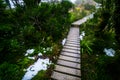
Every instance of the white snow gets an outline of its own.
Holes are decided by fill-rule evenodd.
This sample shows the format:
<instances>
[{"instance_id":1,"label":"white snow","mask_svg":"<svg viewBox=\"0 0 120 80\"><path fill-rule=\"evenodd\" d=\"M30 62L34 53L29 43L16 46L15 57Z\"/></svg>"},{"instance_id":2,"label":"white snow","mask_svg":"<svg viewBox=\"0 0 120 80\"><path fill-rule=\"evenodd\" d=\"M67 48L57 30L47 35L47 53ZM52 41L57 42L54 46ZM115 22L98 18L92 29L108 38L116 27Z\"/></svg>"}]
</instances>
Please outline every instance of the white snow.
<instances>
[{"instance_id":1,"label":"white snow","mask_svg":"<svg viewBox=\"0 0 120 80\"><path fill-rule=\"evenodd\" d=\"M97 9L101 8L102 4L98 3L96 3L96 9Z\"/></svg>"},{"instance_id":2,"label":"white snow","mask_svg":"<svg viewBox=\"0 0 120 80\"><path fill-rule=\"evenodd\" d=\"M84 35L85 37L85 32L83 30L79 38L81 39L79 40L83 40Z\"/></svg>"},{"instance_id":3,"label":"white snow","mask_svg":"<svg viewBox=\"0 0 120 80\"><path fill-rule=\"evenodd\" d=\"M47 70L47 65L50 65L52 63L48 61L50 60L48 58L44 59L40 59L40 57L35 63L27 68L27 71L22 79L23 80L31 80L36 74L37 76L37 73L41 70Z\"/></svg>"},{"instance_id":4,"label":"white snow","mask_svg":"<svg viewBox=\"0 0 120 80\"><path fill-rule=\"evenodd\" d=\"M23 77L22 80L30 80L36 75L37 75L38 72L42 70L47 70L47 66L51 64L51 61L50 63L49 58L43 59L39 58L35 63L27 68L28 69L23 69L23 71L27 71ZM28 52L25 54L29 55L27 54L32 54L34 51L34 49L29 49L25 52ZM29 59L35 59L35 57L30 57L28 56ZM42 56L42 53L38 53L38 56ZM44 50L45 50L45 49L44 48Z\"/></svg>"},{"instance_id":5,"label":"white snow","mask_svg":"<svg viewBox=\"0 0 120 80\"><path fill-rule=\"evenodd\" d=\"M95 12L91 13L90 15L86 16L87 19L91 19L95 17L94 16ZM87 21L87 20L86 19L86 21Z\"/></svg>"},{"instance_id":6,"label":"white snow","mask_svg":"<svg viewBox=\"0 0 120 80\"><path fill-rule=\"evenodd\" d=\"M26 52L25 56L29 56L28 55L33 53L35 50L36 49L28 49Z\"/></svg>"},{"instance_id":7,"label":"white snow","mask_svg":"<svg viewBox=\"0 0 120 80\"><path fill-rule=\"evenodd\" d=\"M38 56L42 56L42 53L38 53Z\"/></svg>"},{"instance_id":8,"label":"white snow","mask_svg":"<svg viewBox=\"0 0 120 80\"><path fill-rule=\"evenodd\" d=\"M66 39L65 37L62 41L62 45L64 45L66 41Z\"/></svg>"},{"instance_id":9,"label":"white snow","mask_svg":"<svg viewBox=\"0 0 120 80\"><path fill-rule=\"evenodd\" d=\"M28 59L31 59L35 60L35 57L28 57Z\"/></svg>"},{"instance_id":10,"label":"white snow","mask_svg":"<svg viewBox=\"0 0 120 80\"><path fill-rule=\"evenodd\" d=\"M17 6L13 5L15 4L15 1L13 0L14 1L10 0L9 0L11 7L11 8L15 8ZM24 5L24 1L22 0L17 0L17 1L20 5Z\"/></svg>"},{"instance_id":11,"label":"white snow","mask_svg":"<svg viewBox=\"0 0 120 80\"><path fill-rule=\"evenodd\" d=\"M115 53L115 49L114 51L111 47L110 49L105 48L104 51L108 57L109 56L114 57Z\"/></svg>"}]
</instances>

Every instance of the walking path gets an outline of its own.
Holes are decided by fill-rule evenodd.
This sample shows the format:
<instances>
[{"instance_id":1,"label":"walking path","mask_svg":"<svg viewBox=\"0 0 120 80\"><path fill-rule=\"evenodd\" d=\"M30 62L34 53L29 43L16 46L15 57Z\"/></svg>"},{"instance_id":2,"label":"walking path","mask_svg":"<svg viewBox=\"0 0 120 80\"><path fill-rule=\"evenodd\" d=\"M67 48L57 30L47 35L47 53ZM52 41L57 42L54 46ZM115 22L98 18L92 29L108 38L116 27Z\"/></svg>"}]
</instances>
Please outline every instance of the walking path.
<instances>
[{"instance_id":1,"label":"walking path","mask_svg":"<svg viewBox=\"0 0 120 80\"><path fill-rule=\"evenodd\" d=\"M53 72L52 76L50 76L54 79L61 80L80 80L81 75L80 68L80 47L79 32L79 27L71 27L70 30L69 34L68 34L66 42L62 50L57 63L55 67L56 67L54 71Z\"/></svg>"},{"instance_id":2,"label":"walking path","mask_svg":"<svg viewBox=\"0 0 120 80\"><path fill-rule=\"evenodd\" d=\"M68 35L67 38L66 42L62 50L56 65L51 77L52 79L57 80L81 80L81 66L80 51L80 43L79 26L83 23L87 21L87 19L92 18L93 18L93 14L89 15L80 20L77 21L71 24L74 26L71 27Z\"/></svg>"},{"instance_id":3,"label":"walking path","mask_svg":"<svg viewBox=\"0 0 120 80\"><path fill-rule=\"evenodd\" d=\"M95 16L92 16L96 13L93 12L93 13L87 16L82 19L79 20L72 23L72 25L78 25L78 26L85 22L89 19L93 18Z\"/></svg>"}]
</instances>

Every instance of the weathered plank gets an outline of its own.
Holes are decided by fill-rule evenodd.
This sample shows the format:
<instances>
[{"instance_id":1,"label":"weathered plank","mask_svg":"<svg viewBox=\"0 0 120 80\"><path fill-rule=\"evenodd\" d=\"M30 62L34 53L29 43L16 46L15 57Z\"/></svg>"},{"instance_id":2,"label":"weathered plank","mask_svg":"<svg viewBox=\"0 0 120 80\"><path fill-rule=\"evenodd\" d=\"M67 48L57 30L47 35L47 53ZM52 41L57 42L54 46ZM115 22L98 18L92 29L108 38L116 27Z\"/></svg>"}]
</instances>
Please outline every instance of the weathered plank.
<instances>
[{"instance_id":1,"label":"weathered plank","mask_svg":"<svg viewBox=\"0 0 120 80\"><path fill-rule=\"evenodd\" d=\"M73 53L65 52L61 52L62 55L70 56L73 57L80 58L80 54Z\"/></svg>"},{"instance_id":2,"label":"weathered plank","mask_svg":"<svg viewBox=\"0 0 120 80\"><path fill-rule=\"evenodd\" d=\"M64 48L64 49L61 50L63 51L76 53L79 53L80 55L80 51L78 50L68 49Z\"/></svg>"},{"instance_id":3,"label":"weathered plank","mask_svg":"<svg viewBox=\"0 0 120 80\"><path fill-rule=\"evenodd\" d=\"M80 63L80 59L79 58L75 58L66 56L60 55L59 59L61 59L71 61L75 62Z\"/></svg>"},{"instance_id":4,"label":"weathered plank","mask_svg":"<svg viewBox=\"0 0 120 80\"><path fill-rule=\"evenodd\" d=\"M69 67L75 68L80 70L80 64L78 63L71 62L62 60L58 60L58 63L57 64Z\"/></svg>"},{"instance_id":5,"label":"weathered plank","mask_svg":"<svg viewBox=\"0 0 120 80\"><path fill-rule=\"evenodd\" d=\"M57 80L82 80L78 77L73 76L66 74L65 74L58 72L54 71L52 77L53 78Z\"/></svg>"},{"instance_id":6,"label":"weathered plank","mask_svg":"<svg viewBox=\"0 0 120 80\"><path fill-rule=\"evenodd\" d=\"M80 70L76 69L63 66L57 65L56 66L55 71L57 71L63 73L70 74L71 75L80 77L81 75L81 74Z\"/></svg>"},{"instance_id":7,"label":"weathered plank","mask_svg":"<svg viewBox=\"0 0 120 80\"><path fill-rule=\"evenodd\" d=\"M79 47L67 46L65 45L63 48L73 49L77 50L81 50L80 49Z\"/></svg>"},{"instance_id":8,"label":"weathered plank","mask_svg":"<svg viewBox=\"0 0 120 80\"><path fill-rule=\"evenodd\" d=\"M58 80L81 80L81 67L79 66L81 66L80 62L81 64L80 59L80 45L79 32L79 28L77 27L71 27L69 33L67 37L67 38L66 42L67 41L64 46L59 57L56 65L52 75L51 78Z\"/></svg>"}]
</instances>

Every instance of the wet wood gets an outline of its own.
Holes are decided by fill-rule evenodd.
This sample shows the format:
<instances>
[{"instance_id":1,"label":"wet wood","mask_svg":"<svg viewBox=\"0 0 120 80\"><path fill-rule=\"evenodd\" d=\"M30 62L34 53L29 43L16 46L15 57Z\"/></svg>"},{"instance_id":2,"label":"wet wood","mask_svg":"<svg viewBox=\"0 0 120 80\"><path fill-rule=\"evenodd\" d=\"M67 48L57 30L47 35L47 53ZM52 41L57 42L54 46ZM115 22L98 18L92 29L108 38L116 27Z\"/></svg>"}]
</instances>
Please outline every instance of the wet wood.
<instances>
[{"instance_id":1,"label":"wet wood","mask_svg":"<svg viewBox=\"0 0 120 80\"><path fill-rule=\"evenodd\" d=\"M67 38L66 42L67 41L64 46L59 57L56 66L55 64L55 68L53 72L51 77L52 79L61 80L81 80L81 67L80 52L80 46L79 31L79 27L71 27L69 33L67 37Z\"/></svg>"}]
</instances>

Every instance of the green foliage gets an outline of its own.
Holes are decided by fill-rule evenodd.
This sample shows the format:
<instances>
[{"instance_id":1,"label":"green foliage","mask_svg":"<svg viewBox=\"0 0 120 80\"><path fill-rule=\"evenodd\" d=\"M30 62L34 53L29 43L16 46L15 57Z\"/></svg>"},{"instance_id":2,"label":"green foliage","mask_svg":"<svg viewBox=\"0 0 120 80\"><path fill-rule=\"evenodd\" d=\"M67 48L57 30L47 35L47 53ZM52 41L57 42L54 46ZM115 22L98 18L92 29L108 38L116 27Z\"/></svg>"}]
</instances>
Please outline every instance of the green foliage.
<instances>
[{"instance_id":1,"label":"green foliage","mask_svg":"<svg viewBox=\"0 0 120 80\"><path fill-rule=\"evenodd\" d=\"M32 26L26 26L20 31L22 31L20 35L19 34L20 38L19 39L21 42L22 43L25 45L30 47L31 46L38 46L41 41L43 36L41 36L41 33L35 30L36 29Z\"/></svg>"},{"instance_id":2,"label":"green foliage","mask_svg":"<svg viewBox=\"0 0 120 80\"><path fill-rule=\"evenodd\" d=\"M34 60L31 60L27 58L24 58L17 60L17 63L20 67L22 69L26 68L34 62Z\"/></svg>"},{"instance_id":3,"label":"green foliage","mask_svg":"<svg viewBox=\"0 0 120 80\"><path fill-rule=\"evenodd\" d=\"M48 80L50 78L46 78L48 77L44 74L47 72L43 70L38 72L37 76L36 76L31 80Z\"/></svg>"},{"instance_id":4,"label":"green foliage","mask_svg":"<svg viewBox=\"0 0 120 80\"><path fill-rule=\"evenodd\" d=\"M32 8L38 6L41 0L28 0L30 1L26 0L23 0L25 3L26 8Z\"/></svg>"},{"instance_id":5,"label":"green foliage","mask_svg":"<svg viewBox=\"0 0 120 80\"><path fill-rule=\"evenodd\" d=\"M120 18L120 10L119 12L120 5L118 0L114 0L116 1L112 0L114 3L113 7L114 11L112 15L113 15L113 25L114 23L113 27L115 28L116 38L117 41L120 45L120 27L118 26L120 22L119 16ZM120 47L120 46L119 45L119 47Z\"/></svg>"},{"instance_id":6,"label":"green foliage","mask_svg":"<svg viewBox=\"0 0 120 80\"><path fill-rule=\"evenodd\" d=\"M84 11L84 10L80 12L79 10L75 10L74 12L70 12L70 13L71 16L70 21L73 22L77 20L81 19L88 14Z\"/></svg>"},{"instance_id":7,"label":"green foliage","mask_svg":"<svg viewBox=\"0 0 120 80\"><path fill-rule=\"evenodd\" d=\"M95 0L96 2L101 3L104 1L102 0Z\"/></svg>"},{"instance_id":8,"label":"green foliage","mask_svg":"<svg viewBox=\"0 0 120 80\"><path fill-rule=\"evenodd\" d=\"M34 48L37 50L30 56L34 56L41 52L43 53L45 57L47 56L51 58L49 59L53 59L53 55L57 56L60 50L60 47L59 47L61 40L65 35L67 32L69 28L70 22L69 18L70 18L68 11L73 5L69 2L68 1L64 1L60 3L42 3L39 5L40 0L33 0L27 1L29 0L22 0L26 3L24 5L20 5L15 2L16 6L16 8L12 9L6 9L6 4L4 4L2 0L0 0L0 44L0 68L0 80L19 80L21 79L21 75L23 75L22 69L27 67L33 63L35 61L24 57L24 53L26 49L30 48ZM47 48L52 46L53 47L55 51L49 50ZM47 73L43 72L41 73L44 75ZM9 7L10 7L9 3L7 3ZM5 68L6 70L5 74L4 75ZM4 62L8 62L9 63L4 63ZM44 47L45 49L44 51L43 49ZM55 47L53 46L56 45ZM9 0L5 0L7 1ZM3 68L3 72L2 70Z\"/></svg>"},{"instance_id":9,"label":"green foliage","mask_svg":"<svg viewBox=\"0 0 120 80\"><path fill-rule=\"evenodd\" d=\"M73 6L71 2L63 0L61 3L61 7L64 9L62 11L66 13L68 13L69 9L73 7L71 6Z\"/></svg>"},{"instance_id":10,"label":"green foliage","mask_svg":"<svg viewBox=\"0 0 120 80\"><path fill-rule=\"evenodd\" d=\"M22 76L21 73L22 72L18 69L20 69L19 66L15 65L16 64L12 64L5 62L4 63L0 65L0 80L20 80Z\"/></svg>"},{"instance_id":11,"label":"green foliage","mask_svg":"<svg viewBox=\"0 0 120 80\"><path fill-rule=\"evenodd\" d=\"M3 0L0 0L0 15L1 13L0 17L3 17L6 6L7 5L3 3Z\"/></svg>"},{"instance_id":12,"label":"green foliage","mask_svg":"<svg viewBox=\"0 0 120 80\"><path fill-rule=\"evenodd\" d=\"M95 6L87 4L83 4L85 5L76 6L72 8L69 12L71 16L70 21L73 22L83 18L84 17L90 14L90 13L95 11Z\"/></svg>"},{"instance_id":13,"label":"green foliage","mask_svg":"<svg viewBox=\"0 0 120 80\"><path fill-rule=\"evenodd\" d=\"M90 55L94 53L93 52L92 46L94 45L94 41L96 40L95 35L95 27L94 29L95 25L92 21L93 20L89 20L89 21L81 25L82 28L80 29L82 33L83 30L85 32L85 36L83 37L83 41L82 39L80 43L81 43L80 47L81 45L81 51L83 54L86 53Z\"/></svg>"},{"instance_id":14,"label":"green foliage","mask_svg":"<svg viewBox=\"0 0 120 80\"><path fill-rule=\"evenodd\" d=\"M91 47L93 46L93 41L95 40L94 35L88 35L86 32L84 39L83 37L83 41L82 39L80 43L81 49L81 53L84 53L82 54L86 53L90 55L94 52L93 51Z\"/></svg>"},{"instance_id":15,"label":"green foliage","mask_svg":"<svg viewBox=\"0 0 120 80\"><path fill-rule=\"evenodd\" d=\"M81 48L84 47L83 49L82 60L83 61L82 64L82 69L83 75L82 79L85 80L119 80L120 78L114 75L118 75L116 74L117 72L119 76L120 71L118 67L119 66L120 66L118 63L119 61L118 55L116 55L120 53L119 52L117 53L118 52L114 53L117 54L113 57L106 56L104 52L103 53L104 48L113 48L114 50L118 50L118 46L115 38L115 31L109 24L108 26L109 18L110 14L104 11L103 12L99 11L99 12L95 14L93 19L88 21L87 23L83 24L81 28L80 29L81 31L85 31L86 33L86 35L81 42ZM104 27L103 29L101 26L101 25ZM102 22L102 20L104 21L106 22ZM93 52L90 52L91 51Z\"/></svg>"},{"instance_id":16,"label":"green foliage","mask_svg":"<svg viewBox=\"0 0 120 80\"><path fill-rule=\"evenodd\" d=\"M87 10L91 10L92 12L95 11L95 6L93 5L88 4L84 4L85 9Z\"/></svg>"},{"instance_id":17,"label":"green foliage","mask_svg":"<svg viewBox=\"0 0 120 80\"><path fill-rule=\"evenodd\" d=\"M112 61L113 61L114 58L107 56L103 55L99 55L91 54L93 55L82 54L82 61L83 59L82 65L82 69L83 75L82 79L85 80L115 80L113 79L112 79L110 75L108 74L112 72L107 73L109 72L107 72L110 66L111 65L107 65Z\"/></svg>"}]
</instances>

